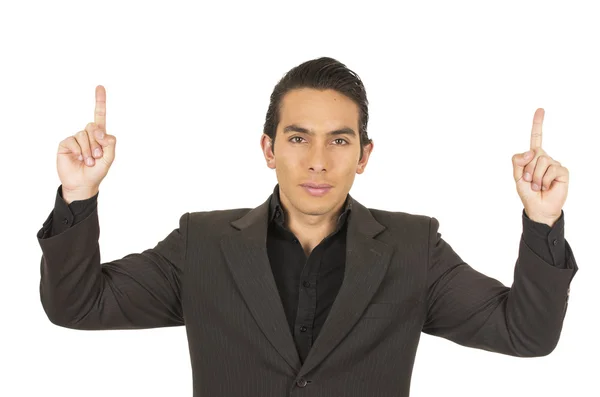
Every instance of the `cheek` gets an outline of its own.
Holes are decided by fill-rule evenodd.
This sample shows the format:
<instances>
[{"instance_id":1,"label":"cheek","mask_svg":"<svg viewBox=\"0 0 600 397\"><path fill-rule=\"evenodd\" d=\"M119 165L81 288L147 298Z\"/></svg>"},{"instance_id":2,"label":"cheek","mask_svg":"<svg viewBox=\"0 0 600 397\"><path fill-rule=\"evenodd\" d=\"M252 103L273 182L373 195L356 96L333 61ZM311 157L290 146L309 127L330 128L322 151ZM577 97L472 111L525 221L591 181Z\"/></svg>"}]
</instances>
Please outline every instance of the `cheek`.
<instances>
[{"instance_id":1,"label":"cheek","mask_svg":"<svg viewBox=\"0 0 600 397\"><path fill-rule=\"evenodd\" d=\"M284 173L291 173L295 171L297 171L296 172L300 170L300 164L287 157L282 161L282 159L278 160L276 164L277 168L276 169L281 172Z\"/></svg>"},{"instance_id":2,"label":"cheek","mask_svg":"<svg viewBox=\"0 0 600 397\"><path fill-rule=\"evenodd\" d=\"M342 171L344 175L349 176L353 176L356 174L357 168L357 163L359 162L354 163L354 162L349 160L344 163Z\"/></svg>"}]
</instances>

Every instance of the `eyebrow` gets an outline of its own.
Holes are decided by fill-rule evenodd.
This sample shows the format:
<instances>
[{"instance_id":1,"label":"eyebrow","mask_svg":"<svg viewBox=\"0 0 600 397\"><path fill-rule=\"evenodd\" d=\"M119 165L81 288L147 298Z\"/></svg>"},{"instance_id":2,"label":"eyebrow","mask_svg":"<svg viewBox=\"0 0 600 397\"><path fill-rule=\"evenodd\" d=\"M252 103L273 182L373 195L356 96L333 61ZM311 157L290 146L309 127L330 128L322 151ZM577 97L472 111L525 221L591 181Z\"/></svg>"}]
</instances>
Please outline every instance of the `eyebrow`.
<instances>
[{"instance_id":1,"label":"eyebrow","mask_svg":"<svg viewBox=\"0 0 600 397\"><path fill-rule=\"evenodd\" d=\"M315 135L314 131L293 124L286 126L283 130L284 134L293 132L304 133L311 135ZM356 138L356 133L353 129L348 127L343 128L328 132L326 135L330 136L343 135L348 135Z\"/></svg>"}]
</instances>

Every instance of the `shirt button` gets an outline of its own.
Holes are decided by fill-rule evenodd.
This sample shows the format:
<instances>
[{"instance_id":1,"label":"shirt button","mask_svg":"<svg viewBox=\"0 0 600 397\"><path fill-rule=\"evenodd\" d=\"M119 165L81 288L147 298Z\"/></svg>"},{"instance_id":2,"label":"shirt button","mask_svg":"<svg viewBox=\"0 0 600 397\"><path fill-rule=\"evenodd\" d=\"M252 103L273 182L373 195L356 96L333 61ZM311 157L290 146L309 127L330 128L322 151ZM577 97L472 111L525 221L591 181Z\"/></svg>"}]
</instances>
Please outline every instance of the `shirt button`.
<instances>
[{"instance_id":1,"label":"shirt button","mask_svg":"<svg viewBox=\"0 0 600 397\"><path fill-rule=\"evenodd\" d=\"M305 332L307 331L307 327L305 326L301 326L300 329L301 332Z\"/></svg>"},{"instance_id":2,"label":"shirt button","mask_svg":"<svg viewBox=\"0 0 600 397\"><path fill-rule=\"evenodd\" d=\"M64 224L68 224L68 222L69 222L67 218L64 218L62 222Z\"/></svg>"},{"instance_id":3,"label":"shirt button","mask_svg":"<svg viewBox=\"0 0 600 397\"><path fill-rule=\"evenodd\" d=\"M302 378L300 379L296 382L297 386L302 388L306 386L308 382L304 379Z\"/></svg>"},{"instance_id":4,"label":"shirt button","mask_svg":"<svg viewBox=\"0 0 600 397\"><path fill-rule=\"evenodd\" d=\"M303 284L303 286L308 288L311 285L309 281L304 281Z\"/></svg>"},{"instance_id":5,"label":"shirt button","mask_svg":"<svg viewBox=\"0 0 600 397\"><path fill-rule=\"evenodd\" d=\"M553 245L555 245L555 247L558 243L557 239L554 239L553 241Z\"/></svg>"},{"instance_id":6,"label":"shirt button","mask_svg":"<svg viewBox=\"0 0 600 397\"><path fill-rule=\"evenodd\" d=\"M299 241L295 238L292 240L294 244L297 244Z\"/></svg>"}]
</instances>

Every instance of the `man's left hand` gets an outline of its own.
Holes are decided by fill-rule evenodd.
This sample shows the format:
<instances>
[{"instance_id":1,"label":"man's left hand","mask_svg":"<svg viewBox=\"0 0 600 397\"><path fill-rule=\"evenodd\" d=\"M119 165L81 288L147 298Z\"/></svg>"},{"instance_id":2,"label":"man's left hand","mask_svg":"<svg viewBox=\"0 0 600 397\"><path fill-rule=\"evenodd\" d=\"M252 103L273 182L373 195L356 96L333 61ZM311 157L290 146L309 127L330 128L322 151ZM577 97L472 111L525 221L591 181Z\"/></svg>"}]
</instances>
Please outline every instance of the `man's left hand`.
<instances>
[{"instance_id":1,"label":"man's left hand","mask_svg":"<svg viewBox=\"0 0 600 397\"><path fill-rule=\"evenodd\" d=\"M552 158L542 149L542 126L544 115L544 109L538 108L534 114L530 145L530 150L525 153L515 154L512 159L513 165L513 174L516 184L517 191L528 217L534 221L552 226L560 216L564 204L566 200L568 191L569 173L568 169Z\"/></svg>"}]
</instances>

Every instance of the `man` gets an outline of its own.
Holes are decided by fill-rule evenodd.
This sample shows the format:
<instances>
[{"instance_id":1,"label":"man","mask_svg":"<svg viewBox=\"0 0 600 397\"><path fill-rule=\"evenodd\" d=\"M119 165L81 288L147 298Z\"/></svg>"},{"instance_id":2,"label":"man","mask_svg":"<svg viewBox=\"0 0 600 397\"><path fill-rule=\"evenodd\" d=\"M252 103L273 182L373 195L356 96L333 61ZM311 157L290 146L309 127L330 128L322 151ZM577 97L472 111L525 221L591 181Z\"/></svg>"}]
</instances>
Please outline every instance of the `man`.
<instances>
[{"instance_id":1,"label":"man","mask_svg":"<svg viewBox=\"0 0 600 397\"><path fill-rule=\"evenodd\" d=\"M37 235L42 249L40 294L44 309L52 323L73 329L132 329L185 325L190 349L195 396L408 396L414 359L421 332L441 336L462 345L520 357L549 355L558 342L567 306L570 283L578 268L564 234L564 207L569 179L568 170L541 149L543 108L535 112L529 152L513 156L514 180L523 205L523 230L512 288L474 270L440 237L438 221L432 217L367 208L348 195L356 174L363 173L374 146L367 134L368 109L365 89L358 76L333 58L321 58L306 62L290 70L274 88L260 144L268 167L276 170L278 183L269 198L259 207L182 214L178 227L152 249L102 264L98 247L99 227L96 203L100 183L114 160L116 137L106 134L105 89L97 86L95 122L60 143L57 162L60 181L54 209Z\"/></svg>"}]
</instances>

